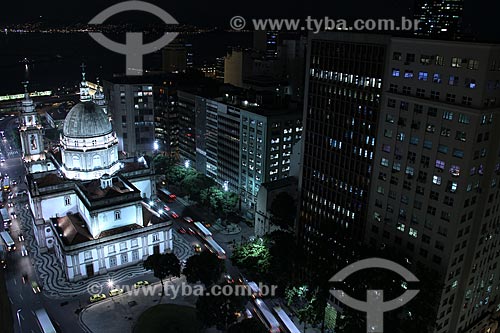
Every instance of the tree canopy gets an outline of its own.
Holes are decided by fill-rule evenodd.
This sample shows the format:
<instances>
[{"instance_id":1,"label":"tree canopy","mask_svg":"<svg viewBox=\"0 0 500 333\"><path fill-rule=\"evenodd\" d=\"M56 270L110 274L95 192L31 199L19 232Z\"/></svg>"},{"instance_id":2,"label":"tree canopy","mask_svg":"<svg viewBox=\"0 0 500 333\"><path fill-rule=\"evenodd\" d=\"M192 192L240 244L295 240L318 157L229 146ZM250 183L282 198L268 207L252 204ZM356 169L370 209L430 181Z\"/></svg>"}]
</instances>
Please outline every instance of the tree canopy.
<instances>
[{"instance_id":1,"label":"tree canopy","mask_svg":"<svg viewBox=\"0 0 500 333\"><path fill-rule=\"evenodd\" d=\"M224 261L218 259L217 255L208 251L204 251L199 254L194 255L188 258L186 262L185 268L183 269L183 273L186 277L187 282L192 283L196 283L199 281L205 285L205 287L209 287L219 280L222 273L224 269Z\"/></svg>"},{"instance_id":2,"label":"tree canopy","mask_svg":"<svg viewBox=\"0 0 500 333\"><path fill-rule=\"evenodd\" d=\"M197 318L202 322L205 327L210 327L214 326L220 330L227 330L229 326L235 323L238 318L237 313L244 311L244 297L234 295L226 296L222 294L217 296L211 294L199 297L196 304L197 314Z\"/></svg>"},{"instance_id":3,"label":"tree canopy","mask_svg":"<svg viewBox=\"0 0 500 333\"><path fill-rule=\"evenodd\" d=\"M143 263L143 267L148 270L152 270L154 276L161 280L160 281L162 286L162 292L164 295L164 290L163 286L164 284L163 280L169 276L176 277L180 276L181 267L179 259L172 253L166 253L162 254L156 253L149 256Z\"/></svg>"}]
</instances>

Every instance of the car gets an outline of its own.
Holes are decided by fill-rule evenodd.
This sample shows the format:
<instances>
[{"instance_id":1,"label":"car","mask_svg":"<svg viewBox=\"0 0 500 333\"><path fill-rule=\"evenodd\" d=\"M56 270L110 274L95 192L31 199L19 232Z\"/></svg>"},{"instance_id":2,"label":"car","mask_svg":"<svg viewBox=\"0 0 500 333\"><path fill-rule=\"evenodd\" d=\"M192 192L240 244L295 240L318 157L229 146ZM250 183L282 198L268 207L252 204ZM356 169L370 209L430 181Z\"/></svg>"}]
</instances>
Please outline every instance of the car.
<instances>
[{"instance_id":1,"label":"car","mask_svg":"<svg viewBox=\"0 0 500 333\"><path fill-rule=\"evenodd\" d=\"M25 245L22 245L21 250L21 254L24 258L24 256L28 256L28 252Z\"/></svg>"},{"instance_id":2,"label":"car","mask_svg":"<svg viewBox=\"0 0 500 333\"><path fill-rule=\"evenodd\" d=\"M18 236L18 238L19 242L23 242L25 239L23 234L21 232Z\"/></svg>"},{"instance_id":3,"label":"car","mask_svg":"<svg viewBox=\"0 0 500 333\"><path fill-rule=\"evenodd\" d=\"M13 193L9 193L8 198L9 199L13 199L14 196Z\"/></svg>"},{"instance_id":4,"label":"car","mask_svg":"<svg viewBox=\"0 0 500 333\"><path fill-rule=\"evenodd\" d=\"M139 281L134 284L134 288L137 288L135 289L139 288L144 287L149 285L149 282L144 280L143 281Z\"/></svg>"},{"instance_id":5,"label":"car","mask_svg":"<svg viewBox=\"0 0 500 333\"><path fill-rule=\"evenodd\" d=\"M205 227L210 228L212 225L209 223L204 223Z\"/></svg>"},{"instance_id":6,"label":"car","mask_svg":"<svg viewBox=\"0 0 500 333\"><path fill-rule=\"evenodd\" d=\"M164 210L168 212L169 211L171 210L169 206L168 205L164 205Z\"/></svg>"},{"instance_id":7,"label":"car","mask_svg":"<svg viewBox=\"0 0 500 333\"><path fill-rule=\"evenodd\" d=\"M171 217L175 219L179 218L179 215L174 211L170 211Z\"/></svg>"},{"instance_id":8,"label":"car","mask_svg":"<svg viewBox=\"0 0 500 333\"><path fill-rule=\"evenodd\" d=\"M8 202L8 207L13 207L14 205L14 203L12 202Z\"/></svg>"},{"instance_id":9,"label":"car","mask_svg":"<svg viewBox=\"0 0 500 333\"><path fill-rule=\"evenodd\" d=\"M226 274L225 273L224 278L228 284L231 284L235 282L233 278L230 276L232 275Z\"/></svg>"},{"instance_id":10,"label":"car","mask_svg":"<svg viewBox=\"0 0 500 333\"><path fill-rule=\"evenodd\" d=\"M28 276L25 272L23 275L22 273L22 281L24 285L27 281L28 283Z\"/></svg>"},{"instance_id":11,"label":"car","mask_svg":"<svg viewBox=\"0 0 500 333\"><path fill-rule=\"evenodd\" d=\"M182 234L186 234L186 229L182 227L178 229L178 232Z\"/></svg>"},{"instance_id":12,"label":"car","mask_svg":"<svg viewBox=\"0 0 500 333\"><path fill-rule=\"evenodd\" d=\"M15 218L16 220L17 216L15 212L11 212L10 214L14 220Z\"/></svg>"},{"instance_id":13,"label":"car","mask_svg":"<svg viewBox=\"0 0 500 333\"><path fill-rule=\"evenodd\" d=\"M116 288L109 291L109 296L111 297L119 295L123 293L124 292L123 289L120 289Z\"/></svg>"},{"instance_id":14,"label":"car","mask_svg":"<svg viewBox=\"0 0 500 333\"><path fill-rule=\"evenodd\" d=\"M11 185L16 186L17 185L17 181L15 180L14 179L11 183Z\"/></svg>"},{"instance_id":15,"label":"car","mask_svg":"<svg viewBox=\"0 0 500 333\"><path fill-rule=\"evenodd\" d=\"M187 231L190 235L195 235L196 233L193 229L189 227Z\"/></svg>"},{"instance_id":16,"label":"car","mask_svg":"<svg viewBox=\"0 0 500 333\"><path fill-rule=\"evenodd\" d=\"M23 191L18 191L16 194L16 196L20 196L27 195L27 191L25 190L21 190Z\"/></svg>"},{"instance_id":17,"label":"car","mask_svg":"<svg viewBox=\"0 0 500 333\"><path fill-rule=\"evenodd\" d=\"M195 244L194 246L194 250L195 252L200 253L202 250L201 246L199 244Z\"/></svg>"},{"instance_id":18,"label":"car","mask_svg":"<svg viewBox=\"0 0 500 333\"><path fill-rule=\"evenodd\" d=\"M41 292L41 290L39 286L36 281L32 281L31 284L33 292L36 294Z\"/></svg>"},{"instance_id":19,"label":"car","mask_svg":"<svg viewBox=\"0 0 500 333\"><path fill-rule=\"evenodd\" d=\"M104 294L95 294L91 296L90 295L89 301L92 303L102 300L106 298L106 295Z\"/></svg>"},{"instance_id":20,"label":"car","mask_svg":"<svg viewBox=\"0 0 500 333\"><path fill-rule=\"evenodd\" d=\"M187 216L188 217L185 217L183 218L185 222L192 223L193 221L193 219L192 218Z\"/></svg>"}]
</instances>

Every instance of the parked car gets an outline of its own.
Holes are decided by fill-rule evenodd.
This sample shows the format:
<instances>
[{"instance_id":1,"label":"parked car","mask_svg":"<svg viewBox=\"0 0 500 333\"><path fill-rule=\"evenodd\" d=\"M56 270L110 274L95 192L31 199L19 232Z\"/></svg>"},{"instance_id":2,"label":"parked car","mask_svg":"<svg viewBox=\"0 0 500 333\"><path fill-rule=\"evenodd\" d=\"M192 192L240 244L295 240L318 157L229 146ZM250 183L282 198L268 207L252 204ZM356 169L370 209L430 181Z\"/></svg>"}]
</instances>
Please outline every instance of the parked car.
<instances>
[{"instance_id":1,"label":"parked car","mask_svg":"<svg viewBox=\"0 0 500 333\"><path fill-rule=\"evenodd\" d=\"M169 210L170 212L170 207L168 205L164 205L164 210L168 212Z\"/></svg>"},{"instance_id":2,"label":"parked car","mask_svg":"<svg viewBox=\"0 0 500 333\"><path fill-rule=\"evenodd\" d=\"M120 289L116 288L109 291L109 296L111 297L119 295L123 293L124 292L123 289Z\"/></svg>"},{"instance_id":3,"label":"parked car","mask_svg":"<svg viewBox=\"0 0 500 333\"><path fill-rule=\"evenodd\" d=\"M193 221L194 220L190 217L187 216L183 218L185 222L192 223Z\"/></svg>"},{"instance_id":4,"label":"parked car","mask_svg":"<svg viewBox=\"0 0 500 333\"><path fill-rule=\"evenodd\" d=\"M201 252L202 250L201 246L199 244L195 244L194 247L194 251L197 253Z\"/></svg>"},{"instance_id":5,"label":"parked car","mask_svg":"<svg viewBox=\"0 0 500 333\"><path fill-rule=\"evenodd\" d=\"M179 218L179 215L174 211L170 211L170 213L171 217L175 219Z\"/></svg>"},{"instance_id":6,"label":"parked car","mask_svg":"<svg viewBox=\"0 0 500 333\"><path fill-rule=\"evenodd\" d=\"M18 236L18 238L19 242L23 242L25 239L22 233L21 232Z\"/></svg>"},{"instance_id":7,"label":"parked car","mask_svg":"<svg viewBox=\"0 0 500 333\"><path fill-rule=\"evenodd\" d=\"M24 256L28 256L28 252L25 245L22 245L21 250L21 254L24 258Z\"/></svg>"},{"instance_id":8,"label":"parked car","mask_svg":"<svg viewBox=\"0 0 500 333\"><path fill-rule=\"evenodd\" d=\"M93 295L89 298L89 299L91 303L92 303L102 300L106 298L106 295L104 294L95 294Z\"/></svg>"},{"instance_id":9,"label":"parked car","mask_svg":"<svg viewBox=\"0 0 500 333\"><path fill-rule=\"evenodd\" d=\"M178 229L178 232L181 234L186 234L186 229L185 229L182 227Z\"/></svg>"},{"instance_id":10,"label":"parked car","mask_svg":"<svg viewBox=\"0 0 500 333\"><path fill-rule=\"evenodd\" d=\"M195 235L196 233L192 228L188 228L187 232L191 235Z\"/></svg>"},{"instance_id":11,"label":"parked car","mask_svg":"<svg viewBox=\"0 0 500 333\"><path fill-rule=\"evenodd\" d=\"M149 282L144 280L143 281L139 281L134 284L134 288L136 288L136 289L141 287L148 286L149 284Z\"/></svg>"}]
</instances>

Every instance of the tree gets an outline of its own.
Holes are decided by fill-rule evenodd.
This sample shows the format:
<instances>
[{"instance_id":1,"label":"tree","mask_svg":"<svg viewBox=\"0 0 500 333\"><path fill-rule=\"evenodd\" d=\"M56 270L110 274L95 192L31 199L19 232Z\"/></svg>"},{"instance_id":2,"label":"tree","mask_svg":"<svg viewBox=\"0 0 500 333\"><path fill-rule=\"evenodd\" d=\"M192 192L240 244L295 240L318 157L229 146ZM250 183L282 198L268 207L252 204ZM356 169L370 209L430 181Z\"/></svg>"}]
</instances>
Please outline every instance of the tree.
<instances>
[{"instance_id":1,"label":"tree","mask_svg":"<svg viewBox=\"0 0 500 333\"><path fill-rule=\"evenodd\" d=\"M238 194L231 192L227 191L223 191L219 186L215 185L200 191L200 202L204 205L209 207L212 211L217 212L221 212L226 215L230 213L235 211L239 200Z\"/></svg>"},{"instance_id":2,"label":"tree","mask_svg":"<svg viewBox=\"0 0 500 333\"><path fill-rule=\"evenodd\" d=\"M156 155L153 160L153 163L155 167L155 169L158 173L165 174L170 173L171 169L175 166L177 162L175 158L171 156L160 155Z\"/></svg>"},{"instance_id":3,"label":"tree","mask_svg":"<svg viewBox=\"0 0 500 333\"><path fill-rule=\"evenodd\" d=\"M264 327L261 322L254 318L250 318L252 319L245 319L240 322L233 325L229 327L227 333L264 333L268 332Z\"/></svg>"},{"instance_id":4,"label":"tree","mask_svg":"<svg viewBox=\"0 0 500 333\"><path fill-rule=\"evenodd\" d=\"M180 277L181 265L179 259L172 253L166 253L162 254L156 253L149 256L143 263L143 267L148 270L152 270L155 277L156 277L160 280L162 287L162 295L164 295L164 284L163 279L169 276Z\"/></svg>"},{"instance_id":5,"label":"tree","mask_svg":"<svg viewBox=\"0 0 500 333\"><path fill-rule=\"evenodd\" d=\"M188 173L185 178L181 181L181 185L188 195L189 195L190 199L199 202L201 201L201 191L202 191L215 185L215 181L211 178L210 178L203 174L196 172L192 173Z\"/></svg>"},{"instance_id":6,"label":"tree","mask_svg":"<svg viewBox=\"0 0 500 333\"><path fill-rule=\"evenodd\" d=\"M302 263L302 251L299 250L294 237L293 233L277 230L267 236L269 246L270 262L269 268L267 272L267 281L273 284L277 284L280 287L279 291L283 291L288 286L292 280L296 269ZM292 253L295 255L290 255Z\"/></svg>"},{"instance_id":7,"label":"tree","mask_svg":"<svg viewBox=\"0 0 500 333\"><path fill-rule=\"evenodd\" d=\"M215 296L215 295L210 294L208 295L200 296L197 301L196 305L197 313L197 318L202 322L205 327L210 327L214 326L220 330L227 330L230 325L234 324L237 320L237 313L244 311L244 298L232 294L228 296L222 295Z\"/></svg>"},{"instance_id":8,"label":"tree","mask_svg":"<svg viewBox=\"0 0 500 333\"><path fill-rule=\"evenodd\" d=\"M270 255L268 245L265 239L259 238L255 240L244 244L238 247L234 250L232 255L231 260L236 266L242 267L248 270L257 277L261 277L269 270L271 262L270 259Z\"/></svg>"},{"instance_id":9,"label":"tree","mask_svg":"<svg viewBox=\"0 0 500 333\"><path fill-rule=\"evenodd\" d=\"M192 256L186 261L186 265L183 271L183 273L186 277L187 282L191 283L195 283L199 281L204 284L207 288L212 285L219 280L222 273L224 269L224 262L217 257L217 255L208 251L204 251L199 254Z\"/></svg>"},{"instance_id":10,"label":"tree","mask_svg":"<svg viewBox=\"0 0 500 333\"><path fill-rule=\"evenodd\" d=\"M273 200L270 207L271 219L270 218L271 223L285 230L289 230L293 229L294 225L294 221L296 216L296 207L294 198L286 192L280 192Z\"/></svg>"}]
</instances>

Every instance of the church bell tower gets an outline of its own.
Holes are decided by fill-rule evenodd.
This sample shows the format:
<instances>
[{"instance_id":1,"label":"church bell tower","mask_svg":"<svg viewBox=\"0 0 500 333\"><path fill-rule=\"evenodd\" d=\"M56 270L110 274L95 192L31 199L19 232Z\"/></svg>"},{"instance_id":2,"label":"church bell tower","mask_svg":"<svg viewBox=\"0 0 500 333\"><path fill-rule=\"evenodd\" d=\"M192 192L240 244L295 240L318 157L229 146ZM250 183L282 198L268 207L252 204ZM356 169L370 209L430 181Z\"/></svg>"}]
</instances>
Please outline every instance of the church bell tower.
<instances>
[{"instance_id":1,"label":"church bell tower","mask_svg":"<svg viewBox=\"0 0 500 333\"><path fill-rule=\"evenodd\" d=\"M41 122L40 117L36 111L34 103L29 94L28 89L28 82L23 82L25 90L25 96L22 102L20 116L20 127L19 131L23 154L23 160L26 162L31 162L45 160L44 144L43 139L43 128Z\"/></svg>"}]
</instances>

